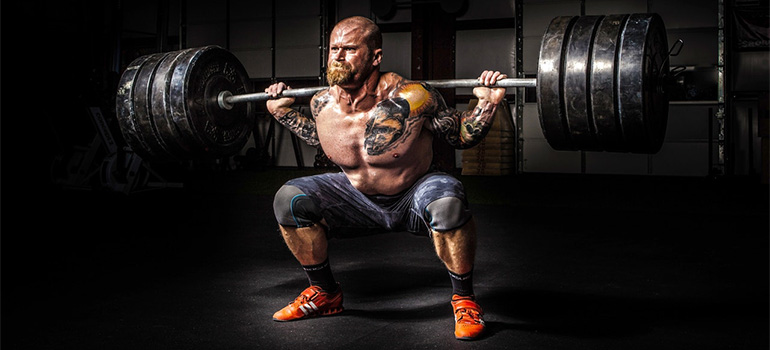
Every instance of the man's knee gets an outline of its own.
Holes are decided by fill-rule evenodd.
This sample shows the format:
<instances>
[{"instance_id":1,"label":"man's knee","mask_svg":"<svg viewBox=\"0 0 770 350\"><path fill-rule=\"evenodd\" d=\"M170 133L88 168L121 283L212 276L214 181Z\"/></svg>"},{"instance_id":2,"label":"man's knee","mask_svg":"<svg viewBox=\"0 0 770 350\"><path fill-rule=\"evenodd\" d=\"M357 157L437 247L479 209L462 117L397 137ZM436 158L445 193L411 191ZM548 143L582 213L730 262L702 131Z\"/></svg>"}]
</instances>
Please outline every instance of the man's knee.
<instances>
[{"instance_id":1,"label":"man's knee","mask_svg":"<svg viewBox=\"0 0 770 350\"><path fill-rule=\"evenodd\" d=\"M315 202L297 187L289 185L284 185L279 189L274 198L273 208L276 219L280 225L295 227L306 227L320 221L322 217L320 209Z\"/></svg>"},{"instance_id":2,"label":"man's knee","mask_svg":"<svg viewBox=\"0 0 770 350\"><path fill-rule=\"evenodd\" d=\"M426 210L429 225L432 230L439 232L453 230L461 227L467 223L471 218L471 214L466 203L461 199L454 197L445 197L434 201L427 205Z\"/></svg>"}]
</instances>

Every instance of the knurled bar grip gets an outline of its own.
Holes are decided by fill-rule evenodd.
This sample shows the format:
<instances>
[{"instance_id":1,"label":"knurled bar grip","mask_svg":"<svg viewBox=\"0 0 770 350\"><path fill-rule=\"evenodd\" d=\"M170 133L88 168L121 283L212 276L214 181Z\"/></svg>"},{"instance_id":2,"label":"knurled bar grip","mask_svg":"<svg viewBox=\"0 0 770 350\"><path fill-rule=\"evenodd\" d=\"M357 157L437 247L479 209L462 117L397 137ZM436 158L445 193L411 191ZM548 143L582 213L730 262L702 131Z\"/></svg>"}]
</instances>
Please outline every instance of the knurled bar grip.
<instances>
[{"instance_id":1,"label":"knurled bar grip","mask_svg":"<svg viewBox=\"0 0 770 350\"><path fill-rule=\"evenodd\" d=\"M226 90L219 93L217 100L220 107L224 109L231 109L235 103L262 101L274 98L265 92L234 95ZM478 79L448 79L446 80L430 80L424 82L435 88L466 88L484 86ZM493 85L488 87L501 87L505 88L522 87L536 87L537 78L507 78L499 80ZM326 86L320 86L318 87L311 87L285 90L276 98L285 97L302 97L311 96L320 91L330 88Z\"/></svg>"}]
</instances>

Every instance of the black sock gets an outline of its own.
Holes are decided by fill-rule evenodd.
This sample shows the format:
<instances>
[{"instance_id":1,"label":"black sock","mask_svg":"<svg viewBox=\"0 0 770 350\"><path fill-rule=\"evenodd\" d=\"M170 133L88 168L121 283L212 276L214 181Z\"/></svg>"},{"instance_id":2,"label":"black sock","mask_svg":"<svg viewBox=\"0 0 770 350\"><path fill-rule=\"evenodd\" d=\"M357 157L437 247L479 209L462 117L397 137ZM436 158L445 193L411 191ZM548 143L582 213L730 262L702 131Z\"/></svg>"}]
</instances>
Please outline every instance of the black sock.
<instances>
[{"instance_id":1,"label":"black sock","mask_svg":"<svg viewBox=\"0 0 770 350\"><path fill-rule=\"evenodd\" d=\"M473 287L473 281L472 277L473 271L472 268L470 271L464 274L460 275L453 272L449 270L447 270L449 274L452 285L453 290L453 294L457 294L461 296L471 296L474 294Z\"/></svg>"},{"instance_id":2,"label":"black sock","mask_svg":"<svg viewBox=\"0 0 770 350\"><path fill-rule=\"evenodd\" d=\"M306 272L310 285L320 286L325 292L335 292L338 286L335 279L334 279L328 258L323 262L316 265L302 265L302 267Z\"/></svg>"}]
</instances>

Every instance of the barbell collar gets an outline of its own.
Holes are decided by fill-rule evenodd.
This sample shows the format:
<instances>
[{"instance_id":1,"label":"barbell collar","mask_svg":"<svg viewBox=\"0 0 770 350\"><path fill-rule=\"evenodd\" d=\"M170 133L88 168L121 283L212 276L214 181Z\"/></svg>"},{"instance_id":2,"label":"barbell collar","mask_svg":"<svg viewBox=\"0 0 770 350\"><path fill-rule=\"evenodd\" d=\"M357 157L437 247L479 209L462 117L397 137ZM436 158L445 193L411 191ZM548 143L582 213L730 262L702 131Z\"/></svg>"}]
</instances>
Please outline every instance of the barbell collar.
<instances>
[{"instance_id":1,"label":"barbell collar","mask_svg":"<svg viewBox=\"0 0 770 350\"><path fill-rule=\"evenodd\" d=\"M220 107L229 110L237 103L269 100L273 97L264 92L235 95L228 91L223 91L219 93L217 100ZM448 79L446 80L438 80L424 81L429 85L435 88L469 88L473 87L484 86L478 79ZM495 84L489 87L501 87L505 88L522 87L536 87L536 78L507 78L500 80ZM311 87L285 90L276 98L285 97L302 97L311 96L320 91L330 88L326 86L320 86L318 87Z\"/></svg>"}]
</instances>

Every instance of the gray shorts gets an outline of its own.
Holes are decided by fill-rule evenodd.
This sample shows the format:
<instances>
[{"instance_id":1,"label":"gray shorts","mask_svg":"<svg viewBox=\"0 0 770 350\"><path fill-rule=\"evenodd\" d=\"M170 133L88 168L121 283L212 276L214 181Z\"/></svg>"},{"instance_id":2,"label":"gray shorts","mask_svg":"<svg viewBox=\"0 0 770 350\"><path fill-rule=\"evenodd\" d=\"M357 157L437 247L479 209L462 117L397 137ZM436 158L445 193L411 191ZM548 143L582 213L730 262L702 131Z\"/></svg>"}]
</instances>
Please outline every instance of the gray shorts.
<instances>
[{"instance_id":1,"label":"gray shorts","mask_svg":"<svg viewBox=\"0 0 770 350\"><path fill-rule=\"evenodd\" d=\"M407 232L426 235L430 233L432 219L426 208L431 203L441 198L452 197L461 200L464 208L458 222L467 222L471 217L463 185L459 180L449 174L441 172L431 172L418 179L410 188L396 195L366 195L354 188L343 172L321 174L289 180L286 185L295 186L308 196L321 211L321 215L328 225L328 233L330 237L350 237L389 232Z\"/></svg>"}]
</instances>

